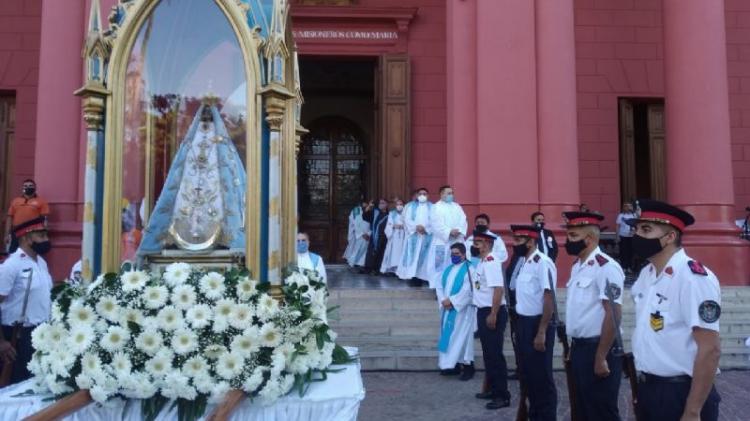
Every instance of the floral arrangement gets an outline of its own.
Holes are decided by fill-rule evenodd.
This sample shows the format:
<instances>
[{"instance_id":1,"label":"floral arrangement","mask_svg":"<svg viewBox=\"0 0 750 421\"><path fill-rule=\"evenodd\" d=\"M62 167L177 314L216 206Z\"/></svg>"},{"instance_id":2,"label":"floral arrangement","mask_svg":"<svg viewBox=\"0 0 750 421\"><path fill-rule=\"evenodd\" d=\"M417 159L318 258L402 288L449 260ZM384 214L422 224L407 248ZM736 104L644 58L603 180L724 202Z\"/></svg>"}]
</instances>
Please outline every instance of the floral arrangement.
<instances>
[{"instance_id":1,"label":"floral arrangement","mask_svg":"<svg viewBox=\"0 0 750 421\"><path fill-rule=\"evenodd\" d=\"M284 300L282 304L267 293L270 285L250 279L247 272L235 270L224 273L202 271L183 263L173 263L160 275L134 270L101 276L88 287L62 286L55 291L51 321L33 330L32 341L36 352L29 366L39 389L61 396L83 389L88 390L93 400L102 403L113 397L142 399L142 413L148 419L154 419L171 399L177 407L181 419L196 419L203 415L208 402L220 400L230 389L239 389L266 405L295 389L302 395L311 382L325 379L333 363L352 362L346 351L335 345L336 334L327 325L327 288L315 271L289 271L283 288Z\"/></svg>"}]
</instances>

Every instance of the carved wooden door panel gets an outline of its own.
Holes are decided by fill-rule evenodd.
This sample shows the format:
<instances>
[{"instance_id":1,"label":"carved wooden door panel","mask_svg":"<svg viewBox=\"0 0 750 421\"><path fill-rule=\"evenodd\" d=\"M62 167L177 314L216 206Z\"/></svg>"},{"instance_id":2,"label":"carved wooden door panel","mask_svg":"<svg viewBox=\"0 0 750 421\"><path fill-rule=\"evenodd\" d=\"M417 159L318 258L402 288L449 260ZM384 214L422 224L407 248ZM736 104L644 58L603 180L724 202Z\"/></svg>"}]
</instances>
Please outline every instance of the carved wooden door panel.
<instances>
[{"instance_id":1,"label":"carved wooden door panel","mask_svg":"<svg viewBox=\"0 0 750 421\"><path fill-rule=\"evenodd\" d=\"M310 132L303 140L302 149L299 161L299 189L300 229L310 235L312 251L321 255L326 263L338 263L343 262L342 256L347 244L348 214L366 193L368 164L367 148L360 129L349 120L339 117L326 117L313 121L308 128Z\"/></svg>"},{"instance_id":2,"label":"carved wooden door panel","mask_svg":"<svg viewBox=\"0 0 750 421\"><path fill-rule=\"evenodd\" d=\"M380 123L378 132L382 139L379 152L379 180L378 185L379 195L390 198L397 194L403 199L408 198L409 194L410 124L410 67L407 55L385 55L380 58L379 67L379 86L380 92L378 116Z\"/></svg>"}]
</instances>

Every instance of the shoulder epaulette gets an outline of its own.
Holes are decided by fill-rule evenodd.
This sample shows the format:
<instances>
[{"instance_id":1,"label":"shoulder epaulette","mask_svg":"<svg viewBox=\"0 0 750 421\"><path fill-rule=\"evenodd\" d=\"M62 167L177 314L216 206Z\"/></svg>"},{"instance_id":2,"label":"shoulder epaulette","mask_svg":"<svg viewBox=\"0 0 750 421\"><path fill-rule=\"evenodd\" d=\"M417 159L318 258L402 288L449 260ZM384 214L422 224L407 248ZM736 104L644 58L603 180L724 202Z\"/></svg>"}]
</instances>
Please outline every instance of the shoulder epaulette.
<instances>
[{"instance_id":1,"label":"shoulder epaulette","mask_svg":"<svg viewBox=\"0 0 750 421\"><path fill-rule=\"evenodd\" d=\"M603 256L599 254L598 253L595 257L595 258L597 262L600 266L603 266L609 262L610 261Z\"/></svg>"},{"instance_id":2,"label":"shoulder epaulette","mask_svg":"<svg viewBox=\"0 0 750 421\"><path fill-rule=\"evenodd\" d=\"M541 258L539 254L538 254L534 256L533 261L536 263L538 263Z\"/></svg>"},{"instance_id":3,"label":"shoulder epaulette","mask_svg":"<svg viewBox=\"0 0 750 421\"><path fill-rule=\"evenodd\" d=\"M706 276L708 275L708 273L704 266L699 262L694 260L690 260L689 262L688 260L688 265L691 271L695 274Z\"/></svg>"}]
</instances>

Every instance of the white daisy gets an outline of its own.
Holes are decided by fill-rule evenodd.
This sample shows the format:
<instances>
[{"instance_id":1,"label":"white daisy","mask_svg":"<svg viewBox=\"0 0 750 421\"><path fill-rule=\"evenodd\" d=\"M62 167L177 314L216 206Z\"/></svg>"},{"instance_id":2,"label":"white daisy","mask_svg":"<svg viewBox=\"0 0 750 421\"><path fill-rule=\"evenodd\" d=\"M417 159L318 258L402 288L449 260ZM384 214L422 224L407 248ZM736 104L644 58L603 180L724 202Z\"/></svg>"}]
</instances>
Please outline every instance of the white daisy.
<instances>
[{"instance_id":1,"label":"white daisy","mask_svg":"<svg viewBox=\"0 0 750 421\"><path fill-rule=\"evenodd\" d=\"M126 353L118 352L113 355L111 364L110 364L112 372L119 378L130 374L132 368L132 364L129 357Z\"/></svg>"},{"instance_id":2,"label":"white daisy","mask_svg":"<svg viewBox=\"0 0 750 421\"><path fill-rule=\"evenodd\" d=\"M142 298L144 303L145 307L149 309L159 309L165 305L169 296L168 288L162 285L158 286L152 286L145 288Z\"/></svg>"},{"instance_id":3,"label":"white daisy","mask_svg":"<svg viewBox=\"0 0 750 421\"><path fill-rule=\"evenodd\" d=\"M227 380L230 380L241 373L243 369L244 358L236 353L230 352L225 352L218 357L216 364L216 373L221 377Z\"/></svg>"},{"instance_id":4,"label":"white daisy","mask_svg":"<svg viewBox=\"0 0 750 421\"><path fill-rule=\"evenodd\" d=\"M168 331L172 331L180 328L184 326L182 312L173 306L167 306L160 310L157 316L159 323L160 328Z\"/></svg>"},{"instance_id":5,"label":"white daisy","mask_svg":"<svg viewBox=\"0 0 750 421\"><path fill-rule=\"evenodd\" d=\"M208 299L215 300L220 299L223 295L225 291L225 280L224 276L216 272L210 272L202 277L199 282L201 291Z\"/></svg>"},{"instance_id":6,"label":"white daisy","mask_svg":"<svg viewBox=\"0 0 750 421\"><path fill-rule=\"evenodd\" d=\"M205 357L211 360L215 360L221 355L227 352L226 347L217 344L213 344L207 346L204 351Z\"/></svg>"},{"instance_id":7,"label":"white daisy","mask_svg":"<svg viewBox=\"0 0 750 421\"><path fill-rule=\"evenodd\" d=\"M175 287L171 297L171 301L178 309L185 310L191 307L195 304L197 295L193 287L189 285L184 284Z\"/></svg>"},{"instance_id":8,"label":"white daisy","mask_svg":"<svg viewBox=\"0 0 750 421\"><path fill-rule=\"evenodd\" d=\"M261 346L266 347L276 347L281 343L282 337L281 331L278 329L274 323L270 322L263 325L260 330L260 340Z\"/></svg>"},{"instance_id":9,"label":"white daisy","mask_svg":"<svg viewBox=\"0 0 750 421\"><path fill-rule=\"evenodd\" d=\"M251 375L247 378L243 384L242 388L246 393L251 394L256 391L256 390L264 380L264 372L262 368L256 368Z\"/></svg>"},{"instance_id":10,"label":"white daisy","mask_svg":"<svg viewBox=\"0 0 750 421\"><path fill-rule=\"evenodd\" d=\"M169 265L165 270L163 277L167 284L173 287L183 284L188 280L191 270L191 268L189 264L181 262L176 262Z\"/></svg>"},{"instance_id":11,"label":"white daisy","mask_svg":"<svg viewBox=\"0 0 750 421\"><path fill-rule=\"evenodd\" d=\"M246 358L250 356L252 353L257 352L260 348L260 342L258 336L251 334L243 333L242 335L238 335L233 338L230 348L233 352Z\"/></svg>"},{"instance_id":12,"label":"white daisy","mask_svg":"<svg viewBox=\"0 0 750 421\"><path fill-rule=\"evenodd\" d=\"M237 329L243 330L251 325L254 313L253 309L250 305L243 303L233 305L233 309L229 319L229 322L231 326Z\"/></svg>"},{"instance_id":13,"label":"white daisy","mask_svg":"<svg viewBox=\"0 0 750 421\"><path fill-rule=\"evenodd\" d=\"M91 389L92 386L93 388L93 381L90 376L89 376L82 373L75 377L75 381L78 387L83 390L87 390Z\"/></svg>"},{"instance_id":14,"label":"white daisy","mask_svg":"<svg viewBox=\"0 0 750 421\"><path fill-rule=\"evenodd\" d=\"M213 391L216 384L219 383L217 380L212 378L208 373L203 373L197 376L193 379L193 383L198 391L203 394L209 394ZM228 389L229 385L227 382L220 382L222 383L226 383Z\"/></svg>"},{"instance_id":15,"label":"white daisy","mask_svg":"<svg viewBox=\"0 0 750 421\"><path fill-rule=\"evenodd\" d=\"M175 399L180 398L188 400L193 400L197 395L196 389L189 385L189 378L185 376L179 371L175 370L176 371L171 371L165 376L163 385L160 392L163 396L169 399Z\"/></svg>"},{"instance_id":16,"label":"white daisy","mask_svg":"<svg viewBox=\"0 0 750 421\"><path fill-rule=\"evenodd\" d=\"M173 350L178 354L183 355L191 352L195 350L199 344L198 343L198 338L196 334L190 330L186 329L178 329L174 334L171 340L171 345Z\"/></svg>"},{"instance_id":17,"label":"white daisy","mask_svg":"<svg viewBox=\"0 0 750 421\"><path fill-rule=\"evenodd\" d=\"M69 373L78 358L64 347L60 347L52 351L49 356L50 362L49 369L52 374L63 377L68 377Z\"/></svg>"},{"instance_id":18,"label":"white daisy","mask_svg":"<svg viewBox=\"0 0 750 421\"><path fill-rule=\"evenodd\" d=\"M145 285L148 280L148 274L142 271L136 271L128 271L122 274L121 278L122 286L122 290L125 292L140 291Z\"/></svg>"},{"instance_id":19,"label":"white daisy","mask_svg":"<svg viewBox=\"0 0 750 421\"><path fill-rule=\"evenodd\" d=\"M258 281L252 280L246 277L238 282L237 289L237 295L240 300L244 301L248 301L258 293L257 289Z\"/></svg>"},{"instance_id":20,"label":"white daisy","mask_svg":"<svg viewBox=\"0 0 750 421\"><path fill-rule=\"evenodd\" d=\"M183 371L188 377L194 378L202 375L206 373L209 367L206 359L201 356L194 356L186 360L183 364Z\"/></svg>"},{"instance_id":21,"label":"white daisy","mask_svg":"<svg viewBox=\"0 0 750 421\"><path fill-rule=\"evenodd\" d=\"M82 357L81 364L83 373L86 373L91 376L101 370L101 361L98 356L94 353L87 353Z\"/></svg>"},{"instance_id":22,"label":"white daisy","mask_svg":"<svg viewBox=\"0 0 750 421\"><path fill-rule=\"evenodd\" d=\"M32 341L32 345L34 349L39 350L45 350L50 348L49 344L48 335L49 330L50 326L48 323L42 323L32 331L31 337Z\"/></svg>"},{"instance_id":23,"label":"white daisy","mask_svg":"<svg viewBox=\"0 0 750 421\"><path fill-rule=\"evenodd\" d=\"M217 301L214 307L214 323L213 330L216 332L223 332L226 328L229 322L229 318L230 318L234 309L235 304L232 300L226 299L222 299Z\"/></svg>"},{"instance_id":24,"label":"white daisy","mask_svg":"<svg viewBox=\"0 0 750 421\"><path fill-rule=\"evenodd\" d=\"M66 349L74 355L79 355L87 350L91 344L95 336L94 329L90 326L78 324L72 327L69 335L66 341Z\"/></svg>"},{"instance_id":25,"label":"white daisy","mask_svg":"<svg viewBox=\"0 0 750 421\"><path fill-rule=\"evenodd\" d=\"M153 355L162 347L163 343L163 337L158 331L154 330L145 330L137 336L135 343L137 348L145 353L149 355Z\"/></svg>"},{"instance_id":26,"label":"white daisy","mask_svg":"<svg viewBox=\"0 0 750 421\"><path fill-rule=\"evenodd\" d=\"M212 318L212 314L211 307L205 304L199 304L194 306L187 310L186 314L186 318L188 322L193 328L198 329L202 328L208 325Z\"/></svg>"},{"instance_id":27,"label":"white daisy","mask_svg":"<svg viewBox=\"0 0 750 421\"><path fill-rule=\"evenodd\" d=\"M49 346L53 349L62 346L65 342L69 334L67 330L60 324L52 324L48 329L46 336L47 341Z\"/></svg>"},{"instance_id":28,"label":"white daisy","mask_svg":"<svg viewBox=\"0 0 750 421\"><path fill-rule=\"evenodd\" d=\"M102 348L110 352L114 352L119 350L123 348L130 338L129 332L125 329L119 326L111 326L108 330L106 334L101 338L100 344Z\"/></svg>"},{"instance_id":29,"label":"white daisy","mask_svg":"<svg viewBox=\"0 0 750 421\"><path fill-rule=\"evenodd\" d=\"M276 316L279 310L279 304L274 298L267 294L263 294L259 299L256 311L258 317L263 321L269 320L275 316Z\"/></svg>"},{"instance_id":30,"label":"white daisy","mask_svg":"<svg viewBox=\"0 0 750 421\"><path fill-rule=\"evenodd\" d=\"M118 318L120 309L116 298L111 296L103 296L96 305L96 310L99 315L112 322L116 322Z\"/></svg>"},{"instance_id":31,"label":"white daisy","mask_svg":"<svg viewBox=\"0 0 750 421\"><path fill-rule=\"evenodd\" d=\"M154 377L156 378L160 378L164 376L173 369L172 364L172 355L166 352L161 352L156 355L152 358L147 361L145 365L146 371Z\"/></svg>"},{"instance_id":32,"label":"white daisy","mask_svg":"<svg viewBox=\"0 0 750 421\"><path fill-rule=\"evenodd\" d=\"M142 312L137 309L131 308L126 308L122 310L120 319L119 323L124 326L128 326L127 325L132 322L141 326L144 320L144 316Z\"/></svg>"}]
</instances>

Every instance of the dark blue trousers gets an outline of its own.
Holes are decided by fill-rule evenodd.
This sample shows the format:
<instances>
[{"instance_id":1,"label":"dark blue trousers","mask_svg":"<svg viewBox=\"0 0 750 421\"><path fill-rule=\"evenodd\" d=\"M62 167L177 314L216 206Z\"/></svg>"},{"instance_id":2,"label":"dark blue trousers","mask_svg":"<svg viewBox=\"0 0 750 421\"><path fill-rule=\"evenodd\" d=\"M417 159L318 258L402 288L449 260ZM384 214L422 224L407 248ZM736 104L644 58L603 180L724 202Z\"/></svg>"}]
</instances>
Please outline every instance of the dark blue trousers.
<instances>
[{"instance_id":1,"label":"dark blue trousers","mask_svg":"<svg viewBox=\"0 0 750 421\"><path fill-rule=\"evenodd\" d=\"M501 306L497 316L495 329L491 330L487 327L486 320L491 311L491 307L477 308L477 315L478 333L481 344L486 373L489 381L493 397L499 398L510 399L510 394L508 390L507 375L507 364L503 354L503 344L504 332L508 319L508 314L506 306Z\"/></svg>"},{"instance_id":2,"label":"dark blue trousers","mask_svg":"<svg viewBox=\"0 0 750 421\"><path fill-rule=\"evenodd\" d=\"M16 356L11 377L11 384L19 383L31 377L31 374L28 369L27 366L33 356L34 350L31 341L31 333L35 327L24 327L21 328L19 337L16 348ZM13 328L8 326L2 326L3 335L6 340L10 340L12 334ZM0 358L0 365L4 363Z\"/></svg>"},{"instance_id":3,"label":"dark blue trousers","mask_svg":"<svg viewBox=\"0 0 750 421\"><path fill-rule=\"evenodd\" d=\"M529 421L536 421L556 420L557 398L557 393L554 381L552 368L555 337L555 330L553 326L547 326L545 341L545 352L540 352L534 349L533 344L542 316L526 316L518 315L518 347L521 370L520 375L526 386L529 400Z\"/></svg>"},{"instance_id":4,"label":"dark blue trousers","mask_svg":"<svg viewBox=\"0 0 750 421\"><path fill-rule=\"evenodd\" d=\"M691 385L690 380L680 383L654 382L638 382L638 398L636 407L639 414L639 420L646 421L678 421L682 416ZM721 398L714 386L712 388L701 411L700 417L701 421L717 421L719 417L719 405Z\"/></svg>"},{"instance_id":5,"label":"dark blue trousers","mask_svg":"<svg viewBox=\"0 0 750 421\"><path fill-rule=\"evenodd\" d=\"M573 340L571 351L571 363L575 384L576 395L580 416L580 421L620 421L620 416L618 406L618 396L622 375L622 358L613 356L611 349L607 357L607 361L610 371L610 375L604 378L597 377L594 372L594 363L599 339L586 341L579 341Z\"/></svg>"}]
</instances>

